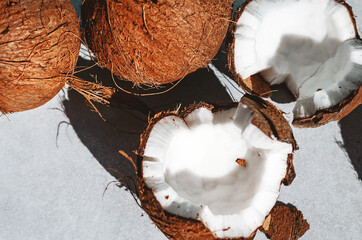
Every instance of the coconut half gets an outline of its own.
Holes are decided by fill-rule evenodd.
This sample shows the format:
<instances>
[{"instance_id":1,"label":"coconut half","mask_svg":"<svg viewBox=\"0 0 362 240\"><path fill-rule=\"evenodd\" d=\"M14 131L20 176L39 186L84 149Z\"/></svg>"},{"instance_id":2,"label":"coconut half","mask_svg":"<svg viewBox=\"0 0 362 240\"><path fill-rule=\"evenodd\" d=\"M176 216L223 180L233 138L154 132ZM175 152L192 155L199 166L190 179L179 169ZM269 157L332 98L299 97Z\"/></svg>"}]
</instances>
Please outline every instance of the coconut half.
<instances>
[{"instance_id":1,"label":"coconut half","mask_svg":"<svg viewBox=\"0 0 362 240\"><path fill-rule=\"evenodd\" d=\"M55 96L64 86L68 74L73 71L77 61L80 47L80 30L78 18L70 0L48 0L40 1L24 0L16 1L2 0L0 3L0 113L8 113L29 110L37 107L45 103Z\"/></svg>"},{"instance_id":2,"label":"coconut half","mask_svg":"<svg viewBox=\"0 0 362 240\"><path fill-rule=\"evenodd\" d=\"M84 35L88 46L102 65L125 80L150 85L156 85L168 83L181 79L198 68L205 67L217 53L226 35L231 16L233 0L186 0L182 1L168 0L147 0L143 1L129 0L84 0L82 6L82 21L84 29Z\"/></svg>"},{"instance_id":3,"label":"coconut half","mask_svg":"<svg viewBox=\"0 0 362 240\"><path fill-rule=\"evenodd\" d=\"M252 96L244 96L239 104L235 103L228 106L218 107L204 103L194 104L179 113L175 112L160 113L151 120L146 130L141 137L139 152L140 158L138 162L139 190L142 205L151 218L162 231L171 239L208 239L229 238L252 239L258 229L263 223L276 202L282 182L287 185L291 183L295 176L292 160L296 144L290 127L280 111L269 103Z\"/></svg>"},{"instance_id":4,"label":"coconut half","mask_svg":"<svg viewBox=\"0 0 362 240\"><path fill-rule=\"evenodd\" d=\"M362 43L357 32L356 25L352 10L344 1L328 0L279 0L275 1L261 0L247 1L237 9L232 25L230 26L227 46L229 69L233 76L246 91L267 98L270 94L270 85L285 83L297 99L293 110L294 118L293 125L301 127L315 127L334 120L338 120L353 110L362 100L361 86L362 82Z\"/></svg>"}]
</instances>

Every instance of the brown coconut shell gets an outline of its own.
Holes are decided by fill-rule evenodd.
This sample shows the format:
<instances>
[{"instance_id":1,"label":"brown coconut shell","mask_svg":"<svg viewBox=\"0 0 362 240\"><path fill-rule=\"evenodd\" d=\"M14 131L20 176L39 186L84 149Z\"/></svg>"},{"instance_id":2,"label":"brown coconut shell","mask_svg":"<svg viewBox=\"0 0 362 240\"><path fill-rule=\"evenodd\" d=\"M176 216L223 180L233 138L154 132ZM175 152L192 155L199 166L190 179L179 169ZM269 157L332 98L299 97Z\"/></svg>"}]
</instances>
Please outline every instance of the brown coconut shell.
<instances>
[{"instance_id":1,"label":"brown coconut shell","mask_svg":"<svg viewBox=\"0 0 362 240\"><path fill-rule=\"evenodd\" d=\"M143 208L148 214L157 227L170 239L188 239L192 240L201 239L217 239L209 229L201 222L194 219L185 218L166 212L161 206L155 197L153 191L147 187L143 178L143 173L142 164L144 151L150 134L155 124L165 117L170 116L175 116L183 119L193 111L201 107L206 108L214 112L225 110L236 107L238 103L234 103L226 106L217 106L201 102L193 104L182 111L164 112L155 115L150 121L146 129L141 136L140 140L140 144L138 152L137 170L139 191L139 197ZM252 123L259 128L268 136L274 136L280 141L291 143L294 149L296 148L296 143L293 136L292 130L289 124L284 118L281 112L271 104L253 96L245 95L240 101L249 107L253 112L252 119ZM295 176L293 164L293 155L291 154L288 158L287 174L282 182L285 184L290 184ZM253 240L257 231L256 229L251 236L247 238L237 238L241 240Z\"/></svg>"},{"instance_id":2,"label":"brown coconut shell","mask_svg":"<svg viewBox=\"0 0 362 240\"><path fill-rule=\"evenodd\" d=\"M303 213L294 207L295 206L282 204L281 205L277 205L273 208L260 229L269 239L274 240L296 240L303 236L305 232L309 230L309 225L307 221L303 217Z\"/></svg>"},{"instance_id":3,"label":"brown coconut shell","mask_svg":"<svg viewBox=\"0 0 362 240\"><path fill-rule=\"evenodd\" d=\"M66 75L73 70L77 62L80 46L80 31L79 22L76 13L70 0L46 0L42 1L22 0L4 0L0 2L0 111L4 114L32 109L44 104L52 98L61 90L65 83Z\"/></svg>"},{"instance_id":4,"label":"brown coconut shell","mask_svg":"<svg viewBox=\"0 0 362 240\"><path fill-rule=\"evenodd\" d=\"M270 84L262 78L260 74L253 75L246 79L243 79L240 74L237 73L235 67L235 55L234 57L235 39L234 34L236 30L237 22L250 2L255 0L248 0L241 4L237 9L234 15L232 23L230 24L226 40L227 58L227 65L232 78L248 93L261 97L270 97L272 93ZM336 121L341 119L355 109L362 102L361 97L361 87L358 91L354 91L337 105L329 108L318 111L311 117L301 118L295 118L293 121L293 126L301 128L314 127L318 127L332 121ZM354 27L355 34L355 38L360 39L358 32L355 18L351 6L347 4L344 0L333 0L342 5L347 9Z\"/></svg>"},{"instance_id":5,"label":"brown coconut shell","mask_svg":"<svg viewBox=\"0 0 362 240\"><path fill-rule=\"evenodd\" d=\"M181 79L189 73L206 66L219 50L227 31L231 16L233 0L186 0L182 1L170 0L117 0L85 0L82 5L82 21L84 29L84 35L88 46L102 65L123 79L138 83L153 85L168 83Z\"/></svg>"},{"instance_id":6,"label":"brown coconut shell","mask_svg":"<svg viewBox=\"0 0 362 240\"><path fill-rule=\"evenodd\" d=\"M337 121L348 115L351 112L360 104L362 103L362 86L360 86L358 90L353 91L344 99L338 104L330 108L317 111L313 116L304 118L297 118L293 119L293 123L292 124L296 127L305 128L310 127L310 128L314 127L318 127L332 121Z\"/></svg>"}]
</instances>

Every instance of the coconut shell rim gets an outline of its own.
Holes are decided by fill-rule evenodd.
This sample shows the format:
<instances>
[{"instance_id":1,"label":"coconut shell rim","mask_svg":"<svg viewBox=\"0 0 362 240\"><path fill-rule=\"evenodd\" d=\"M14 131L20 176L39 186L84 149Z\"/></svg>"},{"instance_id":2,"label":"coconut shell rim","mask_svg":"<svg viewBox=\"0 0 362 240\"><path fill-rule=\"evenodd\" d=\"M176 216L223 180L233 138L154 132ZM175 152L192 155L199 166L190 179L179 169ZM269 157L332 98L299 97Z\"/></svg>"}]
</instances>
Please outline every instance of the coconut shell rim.
<instances>
[{"instance_id":1,"label":"coconut shell rim","mask_svg":"<svg viewBox=\"0 0 362 240\"><path fill-rule=\"evenodd\" d=\"M362 85L356 90L354 90L345 98L338 104L328 108L319 110L313 115L309 117L294 118L292 123L294 127L303 128L314 128L322 126L330 122L340 120L354 110L358 105L362 103ZM328 116L325 118L323 117Z\"/></svg>"}]
</instances>

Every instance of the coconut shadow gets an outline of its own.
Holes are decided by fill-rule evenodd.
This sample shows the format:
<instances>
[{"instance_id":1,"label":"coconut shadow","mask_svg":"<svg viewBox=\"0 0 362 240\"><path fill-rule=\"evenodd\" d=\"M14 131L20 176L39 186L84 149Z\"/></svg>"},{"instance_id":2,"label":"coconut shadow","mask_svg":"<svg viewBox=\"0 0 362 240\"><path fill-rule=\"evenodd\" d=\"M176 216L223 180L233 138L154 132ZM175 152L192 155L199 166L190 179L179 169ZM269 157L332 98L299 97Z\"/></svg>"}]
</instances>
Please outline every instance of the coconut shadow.
<instances>
[{"instance_id":1,"label":"coconut shadow","mask_svg":"<svg viewBox=\"0 0 362 240\"><path fill-rule=\"evenodd\" d=\"M68 99L63 101L64 111L79 138L101 165L113 176L117 179L123 176L129 176L132 178L130 185L137 182L135 172L131 163L118 152L121 150L128 154L131 158L135 160L136 156L135 152L138 148L140 135L146 127L149 115L151 116L156 112L176 109L180 106L182 108L194 102L202 101L218 103L224 103L231 102L229 95L213 73L207 69L201 69L183 78L181 82L170 91L160 95L149 96L145 97L136 97L132 95L128 95L129 98L124 98L125 94L121 93L122 97L115 96L111 99L112 107L99 104L94 104L107 122L101 119L97 113L91 110L91 106L88 106L85 99L79 94L73 90L68 90ZM115 87L110 72L97 66L90 69L77 73L76 76L84 80L92 82L96 79L102 82L102 85ZM94 64L93 62L79 57L77 66L83 68ZM116 79L117 84L127 89L132 90L132 84L127 82ZM131 188L131 191L136 192L137 190L131 186L126 186Z\"/></svg>"},{"instance_id":2,"label":"coconut shadow","mask_svg":"<svg viewBox=\"0 0 362 240\"><path fill-rule=\"evenodd\" d=\"M339 142L338 141L338 145L347 153L352 165L355 170L357 174L357 178L362 181L362 149L361 145L362 141L362 128L361 124L362 114L362 107L361 105L358 107L348 115L339 121L339 125L341 130L341 134L343 139L343 143Z\"/></svg>"}]
</instances>

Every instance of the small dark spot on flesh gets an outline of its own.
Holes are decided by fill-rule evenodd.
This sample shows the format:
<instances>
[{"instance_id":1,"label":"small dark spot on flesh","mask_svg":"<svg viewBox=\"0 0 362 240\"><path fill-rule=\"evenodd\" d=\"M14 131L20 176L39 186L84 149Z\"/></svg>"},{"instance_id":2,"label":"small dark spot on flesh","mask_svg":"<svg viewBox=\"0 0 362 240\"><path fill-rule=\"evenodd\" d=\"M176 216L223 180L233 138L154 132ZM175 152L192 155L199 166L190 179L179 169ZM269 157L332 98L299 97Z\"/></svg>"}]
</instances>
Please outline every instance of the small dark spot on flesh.
<instances>
[{"instance_id":1,"label":"small dark spot on flesh","mask_svg":"<svg viewBox=\"0 0 362 240\"><path fill-rule=\"evenodd\" d=\"M177 206L177 208L180 208L180 206Z\"/></svg>"},{"instance_id":2,"label":"small dark spot on flesh","mask_svg":"<svg viewBox=\"0 0 362 240\"><path fill-rule=\"evenodd\" d=\"M320 88L316 90L317 92L323 90Z\"/></svg>"},{"instance_id":3,"label":"small dark spot on flesh","mask_svg":"<svg viewBox=\"0 0 362 240\"><path fill-rule=\"evenodd\" d=\"M141 213L141 217L145 216L143 215L145 214Z\"/></svg>"},{"instance_id":4,"label":"small dark spot on flesh","mask_svg":"<svg viewBox=\"0 0 362 240\"><path fill-rule=\"evenodd\" d=\"M230 227L227 228L222 230L225 231L226 231L230 229Z\"/></svg>"},{"instance_id":5,"label":"small dark spot on flesh","mask_svg":"<svg viewBox=\"0 0 362 240\"><path fill-rule=\"evenodd\" d=\"M238 158L236 161L236 163L243 167L246 167L246 160L244 159Z\"/></svg>"},{"instance_id":6,"label":"small dark spot on flesh","mask_svg":"<svg viewBox=\"0 0 362 240\"><path fill-rule=\"evenodd\" d=\"M199 216L198 212L196 215L196 218L200 217Z\"/></svg>"},{"instance_id":7,"label":"small dark spot on flesh","mask_svg":"<svg viewBox=\"0 0 362 240\"><path fill-rule=\"evenodd\" d=\"M164 199L169 199L169 195L168 195L164 197L166 198Z\"/></svg>"}]
</instances>

